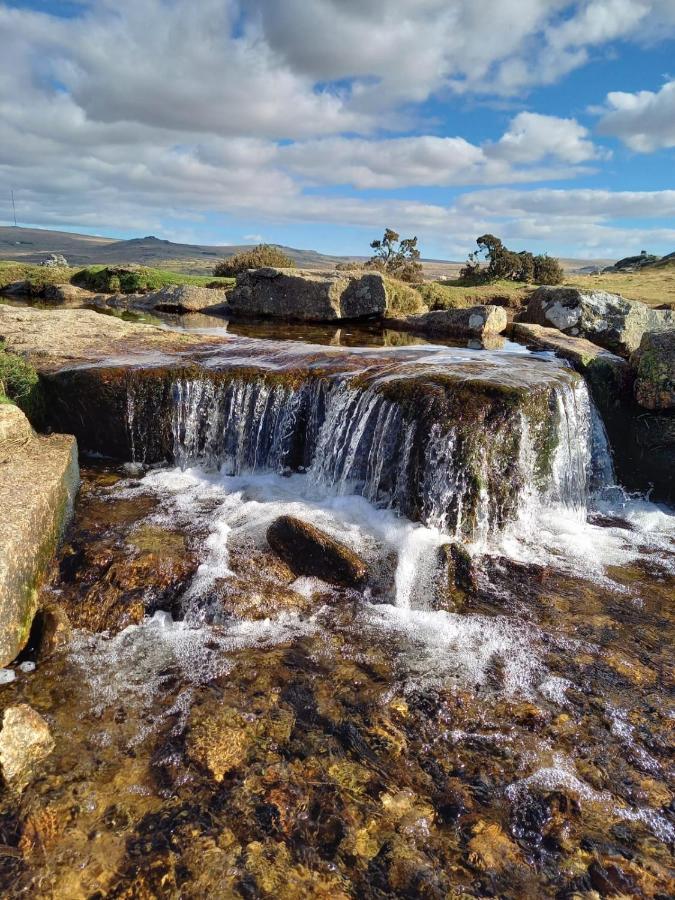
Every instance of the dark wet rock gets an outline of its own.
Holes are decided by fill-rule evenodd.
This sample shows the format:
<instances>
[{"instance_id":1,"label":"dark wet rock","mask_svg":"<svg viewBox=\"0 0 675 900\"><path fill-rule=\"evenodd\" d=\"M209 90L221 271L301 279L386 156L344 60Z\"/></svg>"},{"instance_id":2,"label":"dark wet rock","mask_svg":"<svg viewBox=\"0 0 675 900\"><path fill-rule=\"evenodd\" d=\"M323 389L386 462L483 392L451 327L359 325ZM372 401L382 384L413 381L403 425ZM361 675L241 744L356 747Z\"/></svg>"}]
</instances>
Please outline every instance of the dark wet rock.
<instances>
[{"instance_id":1,"label":"dark wet rock","mask_svg":"<svg viewBox=\"0 0 675 900\"><path fill-rule=\"evenodd\" d=\"M672 312L653 309L637 301L631 301L618 295L600 291L584 291L578 288L558 287L540 287L530 297L526 311L521 317L522 321L555 328L570 335L585 337L608 349L626 356L638 348L643 334L647 331L675 326L675 318Z\"/></svg>"},{"instance_id":2,"label":"dark wet rock","mask_svg":"<svg viewBox=\"0 0 675 900\"><path fill-rule=\"evenodd\" d=\"M3 512L0 521L0 666L9 663L27 642L37 605L37 591L72 513L74 500L79 482L76 441L69 435L38 436L33 434L23 415L14 407L0 405L0 421L5 421L4 438L12 450L11 454L0 453L0 508Z\"/></svg>"},{"instance_id":3,"label":"dark wet rock","mask_svg":"<svg viewBox=\"0 0 675 900\"><path fill-rule=\"evenodd\" d=\"M37 767L54 750L54 742L48 725L44 718L27 704L22 703L15 706L9 706L4 711L0 733L0 767L4 781L12 790L20 793L33 778Z\"/></svg>"},{"instance_id":4,"label":"dark wet rock","mask_svg":"<svg viewBox=\"0 0 675 900\"><path fill-rule=\"evenodd\" d=\"M66 612L61 606L56 604L49 606L43 606L38 610L33 623L33 630L31 634L31 643L35 643L35 652L39 660L46 659L56 652L64 648L69 643L72 633L72 628Z\"/></svg>"},{"instance_id":5,"label":"dark wet rock","mask_svg":"<svg viewBox=\"0 0 675 900\"><path fill-rule=\"evenodd\" d=\"M668 330L647 332L643 335L639 348L631 355L630 364L635 373L635 398L642 407L652 410L675 410L675 326Z\"/></svg>"},{"instance_id":6,"label":"dark wet rock","mask_svg":"<svg viewBox=\"0 0 675 900\"><path fill-rule=\"evenodd\" d=\"M385 283L381 274L374 272L352 274L337 272L308 272L300 270L266 267L245 272L237 276L237 286L229 298L228 311L236 315L281 318L290 320L323 321L382 318L387 307L387 293Z\"/></svg>"},{"instance_id":7,"label":"dark wet rock","mask_svg":"<svg viewBox=\"0 0 675 900\"><path fill-rule=\"evenodd\" d=\"M472 307L432 311L402 319L398 318L389 318L385 322L389 327L446 337L461 336L484 337L489 338L500 334L505 331L508 323L506 312L502 307L491 305L480 305Z\"/></svg>"},{"instance_id":8,"label":"dark wet rock","mask_svg":"<svg viewBox=\"0 0 675 900\"><path fill-rule=\"evenodd\" d=\"M332 584L336 584L348 587L357 587L364 583L368 575L368 568L365 562L351 549L311 524L290 516L282 516L275 520L267 530L267 539L272 548L297 575L312 576Z\"/></svg>"},{"instance_id":9,"label":"dark wet rock","mask_svg":"<svg viewBox=\"0 0 675 900\"><path fill-rule=\"evenodd\" d=\"M458 612L463 608L469 596L477 590L477 576L471 556L463 545L457 542L445 543L438 549L439 577L435 587L434 609L443 609L449 612Z\"/></svg>"}]
</instances>

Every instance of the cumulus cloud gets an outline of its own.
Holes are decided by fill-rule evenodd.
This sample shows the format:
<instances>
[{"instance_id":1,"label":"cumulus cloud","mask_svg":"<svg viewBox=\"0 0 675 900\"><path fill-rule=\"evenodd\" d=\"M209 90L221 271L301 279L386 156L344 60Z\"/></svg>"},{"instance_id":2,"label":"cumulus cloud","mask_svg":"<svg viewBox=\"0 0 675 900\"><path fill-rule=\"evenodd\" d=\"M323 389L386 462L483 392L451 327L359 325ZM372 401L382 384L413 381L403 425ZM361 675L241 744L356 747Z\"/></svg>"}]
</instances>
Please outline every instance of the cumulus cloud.
<instances>
[{"instance_id":1,"label":"cumulus cloud","mask_svg":"<svg viewBox=\"0 0 675 900\"><path fill-rule=\"evenodd\" d=\"M417 0L390 0L384 13L376 0L147 0L91 0L69 19L0 2L0 32L4 36L0 69L0 181L14 187L23 221L47 225L160 231L167 220L196 221L213 212L242 218L247 229L266 231L270 222L322 222L379 229L384 222L431 235L470 235L499 226L509 240L528 229L561 226L561 241L574 232L569 201L549 194L537 204L534 192L475 192L447 205L400 198L403 188L503 185L571 177L605 158L578 120L518 112L498 140L473 142L460 135L423 134L425 102L432 97L449 109L454 94L513 95L554 79L587 60L589 49L618 38L663 37L675 28L673 0ZM646 109L668 99L664 89L657 94L609 95L602 129L645 147L668 146L667 126ZM617 241L623 231L578 198L576 241ZM319 192L322 184L383 192L374 200ZM633 124L620 133L616 117L631 114ZM653 216L664 198L647 201L644 195L635 205L653 203ZM644 120L636 124L638 105ZM438 121L427 130L441 131Z\"/></svg>"},{"instance_id":2,"label":"cumulus cloud","mask_svg":"<svg viewBox=\"0 0 675 900\"><path fill-rule=\"evenodd\" d=\"M631 150L648 153L661 148L675 147L675 79L663 85L658 92L644 90L635 93L621 92L611 92L606 97L606 111L599 123L598 130L601 134L619 137Z\"/></svg>"}]
</instances>

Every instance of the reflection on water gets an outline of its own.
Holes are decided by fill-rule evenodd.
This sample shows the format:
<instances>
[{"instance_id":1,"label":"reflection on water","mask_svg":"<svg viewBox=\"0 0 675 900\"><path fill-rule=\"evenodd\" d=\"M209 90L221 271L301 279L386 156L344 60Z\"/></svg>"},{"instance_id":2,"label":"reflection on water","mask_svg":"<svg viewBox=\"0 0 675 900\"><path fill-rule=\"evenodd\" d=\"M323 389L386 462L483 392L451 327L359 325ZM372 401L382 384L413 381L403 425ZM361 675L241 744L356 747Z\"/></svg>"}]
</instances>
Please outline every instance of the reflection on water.
<instances>
[{"instance_id":1,"label":"reflection on water","mask_svg":"<svg viewBox=\"0 0 675 900\"><path fill-rule=\"evenodd\" d=\"M0 798L0 879L5 897L58 897L479 897L666 896L671 893L669 844L674 840L668 772L671 725L666 693L672 671L673 514L625 497L622 510L605 505L594 523L549 522L544 567L527 557L527 539L514 532L514 547L496 547L478 562L477 582L460 613L430 609L425 587L438 580L432 551L443 534L374 508L363 497L323 495L305 476L241 475L157 468L142 475L97 465L86 470L78 514L44 598L63 603L79 630L69 648L1 689L0 704L27 701L49 720L57 747L18 804L6 791ZM266 527L282 511L313 522L362 554L372 574L364 593L295 577L266 547ZM591 539L597 548L594 570L573 565ZM580 539L563 540L575 528Z\"/></svg>"}]
</instances>

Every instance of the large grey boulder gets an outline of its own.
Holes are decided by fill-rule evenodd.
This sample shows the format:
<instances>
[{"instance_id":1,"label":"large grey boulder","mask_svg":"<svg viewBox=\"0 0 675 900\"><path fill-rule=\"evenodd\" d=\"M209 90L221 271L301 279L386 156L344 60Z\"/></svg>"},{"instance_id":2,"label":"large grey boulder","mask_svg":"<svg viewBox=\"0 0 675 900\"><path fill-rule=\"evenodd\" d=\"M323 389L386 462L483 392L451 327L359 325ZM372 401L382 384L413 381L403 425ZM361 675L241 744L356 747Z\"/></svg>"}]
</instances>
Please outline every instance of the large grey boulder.
<instances>
[{"instance_id":1,"label":"large grey boulder","mask_svg":"<svg viewBox=\"0 0 675 900\"><path fill-rule=\"evenodd\" d=\"M501 333L506 329L508 322L505 310L501 307L493 305L483 305L472 307L432 311L402 319L388 319L386 324L403 330L416 331L432 335L451 337L455 336L462 337L466 336L475 337L493 336Z\"/></svg>"},{"instance_id":2,"label":"large grey boulder","mask_svg":"<svg viewBox=\"0 0 675 900\"><path fill-rule=\"evenodd\" d=\"M635 373L635 398L640 405L651 410L675 408L675 327L667 330L646 332L643 336L639 348L631 355L631 365Z\"/></svg>"},{"instance_id":3,"label":"large grey boulder","mask_svg":"<svg viewBox=\"0 0 675 900\"><path fill-rule=\"evenodd\" d=\"M556 328L569 335L584 337L614 352L627 356L639 347L644 332L675 326L675 314L671 311L653 309L640 302L629 300L617 294L594 290L586 291L577 288L563 287L540 287L531 296L524 314L520 317L520 321Z\"/></svg>"},{"instance_id":4,"label":"large grey boulder","mask_svg":"<svg viewBox=\"0 0 675 900\"><path fill-rule=\"evenodd\" d=\"M17 408L1 404L0 419L4 424L0 429L0 507L2 514L0 521L0 667L9 663L26 644L37 605L37 590L70 516L79 482L76 440L70 435L39 436L34 434Z\"/></svg>"},{"instance_id":5,"label":"large grey boulder","mask_svg":"<svg viewBox=\"0 0 675 900\"><path fill-rule=\"evenodd\" d=\"M310 272L301 270L266 267L247 271L238 275L236 287L229 299L228 311L236 315L307 321L324 321L369 319L383 317L387 308L387 292L382 274L375 272L360 273L338 272Z\"/></svg>"}]
</instances>

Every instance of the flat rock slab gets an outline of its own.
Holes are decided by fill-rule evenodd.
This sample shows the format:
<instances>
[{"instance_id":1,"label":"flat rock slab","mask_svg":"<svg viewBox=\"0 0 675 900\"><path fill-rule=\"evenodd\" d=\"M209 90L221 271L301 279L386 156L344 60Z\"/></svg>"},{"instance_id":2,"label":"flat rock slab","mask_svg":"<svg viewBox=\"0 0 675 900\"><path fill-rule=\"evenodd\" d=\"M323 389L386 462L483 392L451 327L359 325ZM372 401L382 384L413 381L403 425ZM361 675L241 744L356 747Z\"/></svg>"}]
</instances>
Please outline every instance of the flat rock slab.
<instances>
[{"instance_id":1,"label":"flat rock slab","mask_svg":"<svg viewBox=\"0 0 675 900\"><path fill-rule=\"evenodd\" d=\"M552 327L572 336L586 338L607 349L625 356L637 349L645 331L656 330L675 326L675 315L670 311L653 309L640 302L629 300L619 295L601 291L584 291L576 288L558 287L540 287L531 296L521 321L546 327Z\"/></svg>"},{"instance_id":2,"label":"flat rock slab","mask_svg":"<svg viewBox=\"0 0 675 900\"><path fill-rule=\"evenodd\" d=\"M95 363L113 358L154 354L160 359L162 352L175 355L204 347L216 347L223 339L169 331L155 326L126 322L116 317L85 309L40 310L26 307L13 307L0 305L0 338L4 339L7 349L27 357L41 371L60 368L74 363L89 362Z\"/></svg>"},{"instance_id":3,"label":"flat rock slab","mask_svg":"<svg viewBox=\"0 0 675 900\"><path fill-rule=\"evenodd\" d=\"M44 574L72 512L75 495L79 484L76 439L70 435L30 436L8 460L0 463L0 583L0 667L12 661L26 643L37 604L37 588Z\"/></svg>"},{"instance_id":4,"label":"flat rock slab","mask_svg":"<svg viewBox=\"0 0 675 900\"><path fill-rule=\"evenodd\" d=\"M387 310L387 292L382 274L374 272L353 274L338 272L309 272L301 270L265 267L244 272L237 277L237 284L229 299L228 311L235 315L254 317L266 317L305 321L331 321L381 318Z\"/></svg>"},{"instance_id":5,"label":"flat rock slab","mask_svg":"<svg viewBox=\"0 0 675 900\"><path fill-rule=\"evenodd\" d=\"M451 337L456 336L460 337L467 336L480 337L498 335L506 329L508 322L505 310L501 307L493 305L481 305L473 307L432 311L418 315L410 316L403 319L387 319L385 324L394 328L434 335Z\"/></svg>"},{"instance_id":6,"label":"flat rock slab","mask_svg":"<svg viewBox=\"0 0 675 900\"><path fill-rule=\"evenodd\" d=\"M227 300L225 290L198 286L189 285L169 285L159 290L147 293L115 294L104 298L104 304L110 308L131 309L143 311L159 311L183 313L220 310L224 308Z\"/></svg>"}]
</instances>

